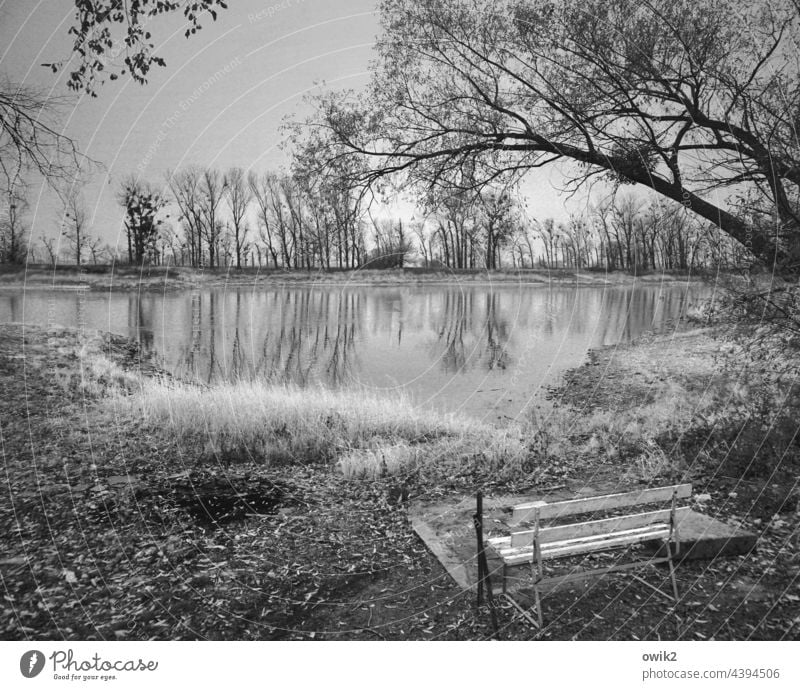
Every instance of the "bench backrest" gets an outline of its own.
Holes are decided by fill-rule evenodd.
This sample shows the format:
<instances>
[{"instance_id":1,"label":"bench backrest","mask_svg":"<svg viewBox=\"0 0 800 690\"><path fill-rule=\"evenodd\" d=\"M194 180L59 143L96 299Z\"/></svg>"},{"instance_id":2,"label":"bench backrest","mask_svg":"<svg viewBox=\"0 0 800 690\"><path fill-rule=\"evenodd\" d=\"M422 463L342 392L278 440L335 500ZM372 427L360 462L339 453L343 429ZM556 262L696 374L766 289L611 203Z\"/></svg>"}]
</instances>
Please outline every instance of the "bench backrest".
<instances>
[{"instance_id":1,"label":"bench backrest","mask_svg":"<svg viewBox=\"0 0 800 690\"><path fill-rule=\"evenodd\" d=\"M511 524L534 521L537 510L540 520L550 520L584 513L601 512L637 505L670 501L674 495L678 500L690 498L693 486L689 483L622 493L593 496L585 498L554 502L550 503L541 501L532 503L522 504L514 507Z\"/></svg>"},{"instance_id":2,"label":"bench backrest","mask_svg":"<svg viewBox=\"0 0 800 690\"><path fill-rule=\"evenodd\" d=\"M540 544L578 539L611 533L618 534L625 532L633 533L638 530L644 534L649 526L661 524L668 525L672 515L671 509L661 510L585 522L541 528L538 532ZM536 534L536 530L528 530L512 533L511 538L511 547L527 547L532 545ZM676 519L691 510L687 507L682 507L675 510Z\"/></svg>"}]
</instances>

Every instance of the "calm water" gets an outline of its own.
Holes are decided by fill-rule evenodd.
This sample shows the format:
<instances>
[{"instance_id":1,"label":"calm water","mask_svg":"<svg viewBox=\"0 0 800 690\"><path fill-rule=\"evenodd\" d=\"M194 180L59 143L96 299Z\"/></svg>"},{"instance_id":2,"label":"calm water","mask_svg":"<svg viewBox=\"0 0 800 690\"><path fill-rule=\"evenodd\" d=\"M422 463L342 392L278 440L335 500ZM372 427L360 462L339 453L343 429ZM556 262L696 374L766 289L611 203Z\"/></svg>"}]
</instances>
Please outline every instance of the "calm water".
<instances>
[{"instance_id":1,"label":"calm water","mask_svg":"<svg viewBox=\"0 0 800 690\"><path fill-rule=\"evenodd\" d=\"M0 321L99 329L131 336L159 356L164 366L180 377L206 382L255 377L304 385L353 386L404 392L418 403L498 422L543 403L546 387L557 383L565 371L584 362L589 348L629 341L648 331L671 329L681 312L703 292L697 287L571 288L515 286L327 287L303 287L238 290L222 289L140 294L33 290L0 292Z\"/></svg>"}]
</instances>

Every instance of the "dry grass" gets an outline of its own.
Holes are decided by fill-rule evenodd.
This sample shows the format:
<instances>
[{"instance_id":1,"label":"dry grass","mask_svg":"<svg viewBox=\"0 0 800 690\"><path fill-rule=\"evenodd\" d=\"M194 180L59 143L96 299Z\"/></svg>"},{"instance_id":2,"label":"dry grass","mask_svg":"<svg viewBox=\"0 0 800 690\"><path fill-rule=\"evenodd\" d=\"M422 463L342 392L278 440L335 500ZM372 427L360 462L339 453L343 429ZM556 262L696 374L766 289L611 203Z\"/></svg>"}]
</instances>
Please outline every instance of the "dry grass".
<instances>
[{"instance_id":1,"label":"dry grass","mask_svg":"<svg viewBox=\"0 0 800 690\"><path fill-rule=\"evenodd\" d=\"M118 395L117 410L134 414L147 426L161 429L210 456L230 459L255 459L262 462L331 463L348 479L414 475L434 483L452 477L479 476L515 481L533 481L542 468L568 468L596 462L627 461L631 478L649 479L671 469L669 461L655 441L666 432L688 426L700 407L687 401L685 392L676 387L653 403L629 411L597 411L584 417L566 409L557 409L546 416L503 428L416 408L407 398L378 396L361 390L304 389L253 382L227 383L208 388L168 382L148 381L135 395Z\"/></svg>"},{"instance_id":2,"label":"dry grass","mask_svg":"<svg viewBox=\"0 0 800 690\"><path fill-rule=\"evenodd\" d=\"M365 448L376 445L417 444L446 435L458 435L466 432L468 424L453 417L435 416L417 409L403 398L381 398L362 391L334 391L322 388L305 389L254 382L226 383L209 388L162 382L148 382L139 394L129 399L120 398L120 404L132 406L145 424L166 428L176 437L186 440L200 440L213 452L228 453L246 449L248 453L268 460L283 459L304 462L329 461L354 448Z\"/></svg>"},{"instance_id":3,"label":"dry grass","mask_svg":"<svg viewBox=\"0 0 800 690\"><path fill-rule=\"evenodd\" d=\"M162 382L148 382L137 395L116 397L117 411L133 413L147 426L167 430L170 435L218 457L255 459L265 462L332 463L348 478L372 478L389 475L403 476L413 473L442 477L476 473L508 477L531 472L531 450L519 428L499 429L469 420L415 408L409 401L399 397L383 397L357 390L303 389L252 382L223 384L209 388Z\"/></svg>"},{"instance_id":4,"label":"dry grass","mask_svg":"<svg viewBox=\"0 0 800 690\"><path fill-rule=\"evenodd\" d=\"M444 435L430 443L412 445L400 444L352 450L342 455L337 462L337 467L346 477L355 479L364 478L370 479L391 475L402 477L413 475L433 483L465 476L482 476L502 480L518 480L536 471L538 460L517 428L503 430L477 425L458 435Z\"/></svg>"},{"instance_id":5,"label":"dry grass","mask_svg":"<svg viewBox=\"0 0 800 690\"><path fill-rule=\"evenodd\" d=\"M589 413L579 413L569 408L556 408L548 416L533 420L530 426L524 430L536 452L546 458L546 464L592 467L607 463L622 465L625 479L632 482L653 480L681 470L679 459L670 457L663 447L664 439L679 436L703 418L715 403L711 398L700 393L688 391L679 384L667 382L654 400L631 408L615 409L597 409Z\"/></svg>"},{"instance_id":6,"label":"dry grass","mask_svg":"<svg viewBox=\"0 0 800 690\"><path fill-rule=\"evenodd\" d=\"M139 389L141 385L139 377L135 374L121 367L102 352L84 346L78 354L81 362L79 385L80 392L95 398L111 392L128 392Z\"/></svg>"},{"instance_id":7,"label":"dry grass","mask_svg":"<svg viewBox=\"0 0 800 690\"><path fill-rule=\"evenodd\" d=\"M580 420L581 432L589 437L583 450L615 457L624 449L646 451L651 447L654 440L675 429L688 427L697 416L707 410L711 400L702 398L700 394L690 392L677 384L670 383L664 386L654 401L629 409L597 410Z\"/></svg>"}]
</instances>

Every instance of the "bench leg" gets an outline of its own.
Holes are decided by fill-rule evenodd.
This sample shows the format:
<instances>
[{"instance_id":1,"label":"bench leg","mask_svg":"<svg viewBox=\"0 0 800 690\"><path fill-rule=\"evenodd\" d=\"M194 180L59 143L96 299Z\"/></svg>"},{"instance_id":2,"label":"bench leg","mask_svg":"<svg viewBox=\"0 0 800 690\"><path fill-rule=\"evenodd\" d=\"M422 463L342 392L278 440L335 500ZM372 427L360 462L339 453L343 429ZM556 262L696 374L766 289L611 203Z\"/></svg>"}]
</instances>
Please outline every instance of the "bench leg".
<instances>
[{"instance_id":1,"label":"bench leg","mask_svg":"<svg viewBox=\"0 0 800 690\"><path fill-rule=\"evenodd\" d=\"M671 545L668 539L666 545L668 560L669 569L673 592L676 604L679 602L679 597L675 573L675 568L673 560Z\"/></svg>"},{"instance_id":2,"label":"bench leg","mask_svg":"<svg viewBox=\"0 0 800 690\"><path fill-rule=\"evenodd\" d=\"M536 604L540 630L543 629L543 615L540 591L538 584L544 577L544 571L541 547L538 536L539 522L539 516L537 512L536 519L534 545L534 555L537 567L536 568L537 574L534 586L535 604Z\"/></svg>"},{"instance_id":3,"label":"bench leg","mask_svg":"<svg viewBox=\"0 0 800 690\"><path fill-rule=\"evenodd\" d=\"M505 594L507 593L507 574L508 568L507 564L503 563L502 586L502 593Z\"/></svg>"},{"instance_id":4,"label":"bench leg","mask_svg":"<svg viewBox=\"0 0 800 690\"><path fill-rule=\"evenodd\" d=\"M543 615L541 602L540 591L538 585L534 585L534 598L538 621L540 630L543 629Z\"/></svg>"},{"instance_id":5,"label":"bench leg","mask_svg":"<svg viewBox=\"0 0 800 690\"><path fill-rule=\"evenodd\" d=\"M493 636L496 637L499 629L498 625L496 609L490 575L487 561L486 560L485 553L481 553L481 559L483 563L483 569L486 593L487 597L493 631Z\"/></svg>"},{"instance_id":6,"label":"bench leg","mask_svg":"<svg viewBox=\"0 0 800 690\"><path fill-rule=\"evenodd\" d=\"M483 539L483 521L482 492L478 490L476 500L476 511L473 517L473 524L476 532L477 548L477 566L478 570L477 579L477 588L476 609L479 609L483 602L484 580L486 576Z\"/></svg>"}]
</instances>

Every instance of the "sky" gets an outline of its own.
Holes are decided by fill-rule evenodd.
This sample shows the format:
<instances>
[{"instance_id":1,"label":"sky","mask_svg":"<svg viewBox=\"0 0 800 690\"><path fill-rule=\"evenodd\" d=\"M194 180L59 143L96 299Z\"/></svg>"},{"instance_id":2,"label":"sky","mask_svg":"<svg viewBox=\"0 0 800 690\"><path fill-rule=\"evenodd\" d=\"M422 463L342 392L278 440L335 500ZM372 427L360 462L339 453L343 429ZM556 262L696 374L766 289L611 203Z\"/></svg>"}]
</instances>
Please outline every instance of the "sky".
<instances>
[{"instance_id":1,"label":"sky","mask_svg":"<svg viewBox=\"0 0 800 690\"><path fill-rule=\"evenodd\" d=\"M68 31L74 17L72 0L0 0L0 74L16 82L40 88L52 95L71 94L70 104L63 109L63 133L77 141L82 152L103 165L86 185L84 195L90 213L92 232L113 246L124 247L123 213L115 198L121 180L132 173L161 186L167 171L194 164L224 169L234 166L257 170L276 169L286 162L286 154L279 148L281 123L286 119L301 119L310 112L302 99L323 88L360 90L367 84L375 40L380 30L375 0L232 0L213 23L209 17L198 34L185 39L183 16L159 18L151 30L158 54L166 60L166 67L151 70L147 84L141 87L126 76L98 88L98 98L68 92L65 75L57 75L43 65L70 55ZM564 196L555 191L560 179L557 169L533 174L525 185L529 215L565 219ZM35 237L59 234L60 214L57 200L43 185L31 187L29 220ZM577 211L586 201L579 197L570 208ZM398 213L414 212L402 204L395 207Z\"/></svg>"}]
</instances>

